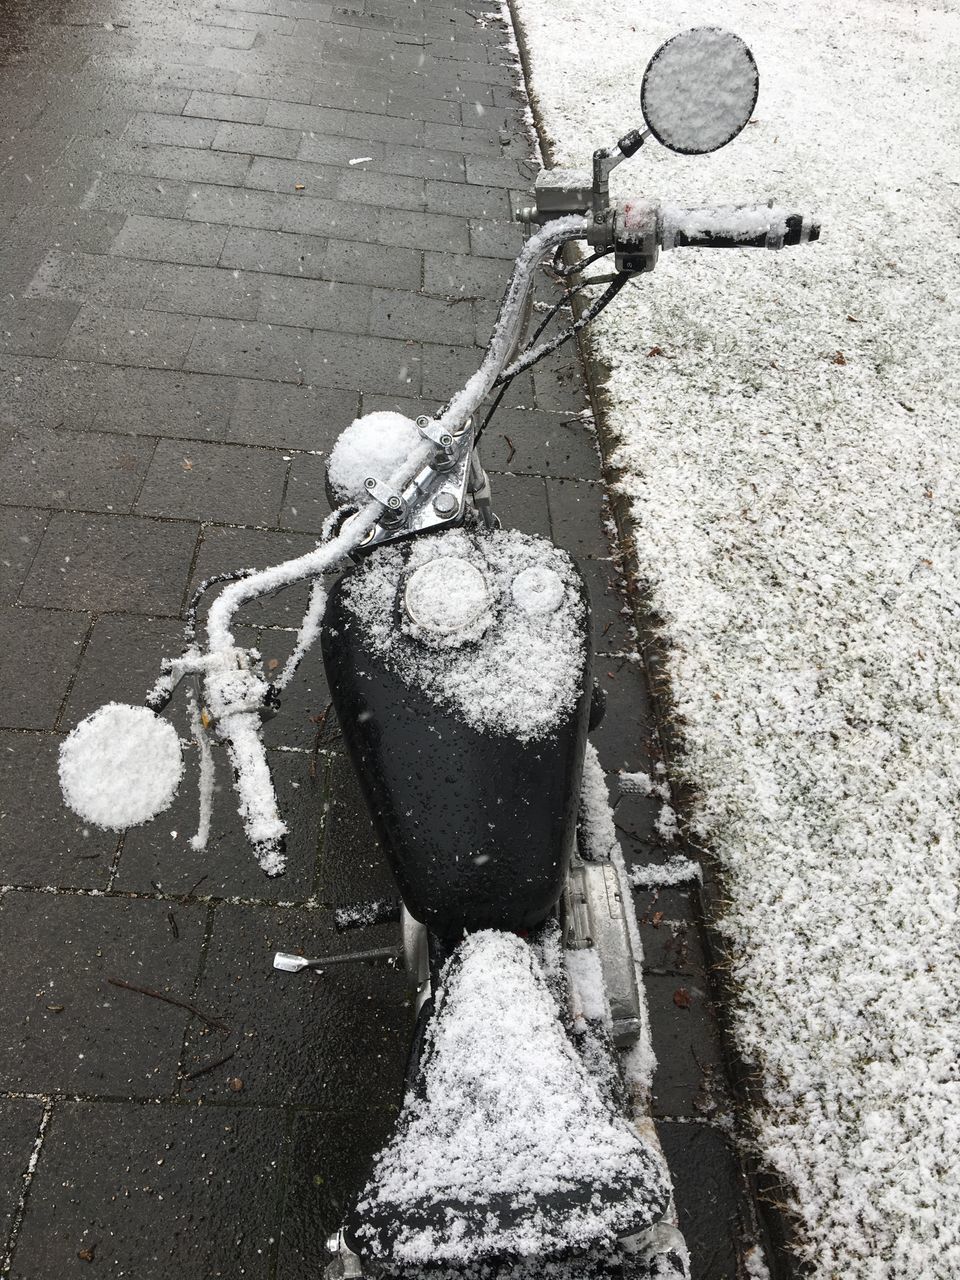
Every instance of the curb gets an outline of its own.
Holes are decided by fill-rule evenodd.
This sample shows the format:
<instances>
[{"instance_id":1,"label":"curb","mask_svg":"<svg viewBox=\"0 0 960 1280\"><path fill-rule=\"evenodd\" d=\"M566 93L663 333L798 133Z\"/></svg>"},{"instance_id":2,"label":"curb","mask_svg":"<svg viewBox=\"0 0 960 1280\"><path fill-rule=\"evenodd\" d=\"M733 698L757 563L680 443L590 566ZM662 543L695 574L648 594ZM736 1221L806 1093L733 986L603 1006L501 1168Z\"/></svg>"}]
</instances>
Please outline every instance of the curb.
<instances>
[{"instance_id":1,"label":"curb","mask_svg":"<svg viewBox=\"0 0 960 1280\"><path fill-rule=\"evenodd\" d=\"M757 1081L737 1051L730 1012L737 993L728 977L729 965L724 938L715 923L726 903L722 866L709 847L695 844L688 834L689 824L683 823L679 840L681 853L702 865L703 881L690 888L707 961L706 974L718 1020L724 1069L737 1110L734 1150L759 1241L774 1280L799 1280L811 1271L798 1259L799 1223L788 1207L789 1187L764 1166L757 1153L756 1136L750 1117L766 1105ZM609 461L619 443L609 425L605 388L610 371L586 328L576 338L599 443L604 487L617 532L616 547L627 588L626 600L637 635L637 650L650 695L658 736L676 808L682 816L691 812L697 791L693 784L679 780L678 762L685 754L683 723L676 710L669 673L669 647L664 638L663 621L652 606L640 572L634 545L634 526L629 500L621 488L624 471ZM517 45L526 97L545 164L553 168L556 159L534 93L527 37L514 0L500 0L505 20L509 18ZM587 306L582 296L573 298L573 313L578 316ZM564 256L571 262L578 251L567 246Z\"/></svg>"}]
</instances>

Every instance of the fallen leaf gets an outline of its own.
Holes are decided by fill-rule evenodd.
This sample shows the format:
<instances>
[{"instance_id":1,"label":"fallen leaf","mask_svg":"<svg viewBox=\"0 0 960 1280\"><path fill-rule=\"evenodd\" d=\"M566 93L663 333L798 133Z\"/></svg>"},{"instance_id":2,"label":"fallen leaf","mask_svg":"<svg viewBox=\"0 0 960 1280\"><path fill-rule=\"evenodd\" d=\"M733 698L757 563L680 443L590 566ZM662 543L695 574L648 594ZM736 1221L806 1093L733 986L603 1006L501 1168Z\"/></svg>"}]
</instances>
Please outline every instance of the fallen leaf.
<instances>
[{"instance_id":1,"label":"fallen leaf","mask_svg":"<svg viewBox=\"0 0 960 1280\"><path fill-rule=\"evenodd\" d=\"M93 1262L96 1245L95 1243L91 1245L79 1250L77 1255L79 1259L88 1262Z\"/></svg>"},{"instance_id":2,"label":"fallen leaf","mask_svg":"<svg viewBox=\"0 0 960 1280\"><path fill-rule=\"evenodd\" d=\"M661 911L655 911L652 916L652 922L655 927L659 927L664 918L664 913Z\"/></svg>"},{"instance_id":3,"label":"fallen leaf","mask_svg":"<svg viewBox=\"0 0 960 1280\"><path fill-rule=\"evenodd\" d=\"M192 460L188 458L184 458L182 462L182 469L185 471L189 471L193 469L193 464Z\"/></svg>"},{"instance_id":4,"label":"fallen leaf","mask_svg":"<svg viewBox=\"0 0 960 1280\"><path fill-rule=\"evenodd\" d=\"M691 998L689 992L684 988L679 988L674 992L673 999L674 1004L679 1008L689 1008L691 1004Z\"/></svg>"},{"instance_id":5,"label":"fallen leaf","mask_svg":"<svg viewBox=\"0 0 960 1280\"><path fill-rule=\"evenodd\" d=\"M844 355L841 351L837 351L832 358L832 363L836 365L844 366L848 363Z\"/></svg>"},{"instance_id":6,"label":"fallen leaf","mask_svg":"<svg viewBox=\"0 0 960 1280\"><path fill-rule=\"evenodd\" d=\"M271 658L266 662L266 666L268 670L275 670L279 665L279 660L276 658Z\"/></svg>"}]
</instances>

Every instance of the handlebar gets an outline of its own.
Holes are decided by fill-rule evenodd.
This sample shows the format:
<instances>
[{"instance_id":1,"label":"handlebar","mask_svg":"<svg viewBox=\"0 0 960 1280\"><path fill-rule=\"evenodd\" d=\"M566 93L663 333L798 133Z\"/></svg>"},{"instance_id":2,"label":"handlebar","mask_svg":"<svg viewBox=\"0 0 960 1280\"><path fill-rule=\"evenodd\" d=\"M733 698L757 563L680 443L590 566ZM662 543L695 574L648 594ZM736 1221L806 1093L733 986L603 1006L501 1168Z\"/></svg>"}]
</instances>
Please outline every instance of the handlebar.
<instances>
[{"instance_id":1,"label":"handlebar","mask_svg":"<svg viewBox=\"0 0 960 1280\"><path fill-rule=\"evenodd\" d=\"M820 224L811 217L798 212L789 212L781 207L743 205L696 208L690 209L666 205L661 210L660 246L665 250L687 247L722 248L758 248L777 249L820 240Z\"/></svg>"}]
</instances>

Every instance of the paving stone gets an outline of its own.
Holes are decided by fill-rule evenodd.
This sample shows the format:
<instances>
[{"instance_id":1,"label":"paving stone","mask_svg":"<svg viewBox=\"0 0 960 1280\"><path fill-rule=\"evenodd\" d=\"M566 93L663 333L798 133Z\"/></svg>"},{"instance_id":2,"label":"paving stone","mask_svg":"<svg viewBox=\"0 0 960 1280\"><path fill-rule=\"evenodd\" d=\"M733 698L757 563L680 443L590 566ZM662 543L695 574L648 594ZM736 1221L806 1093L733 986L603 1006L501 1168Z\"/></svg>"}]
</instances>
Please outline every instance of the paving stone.
<instances>
[{"instance_id":1,"label":"paving stone","mask_svg":"<svg viewBox=\"0 0 960 1280\"><path fill-rule=\"evenodd\" d=\"M497 304L504 293L510 278L509 268L499 259L475 258L468 255L427 252L424 256L424 287L427 292L447 296L469 295L478 299L489 299Z\"/></svg>"},{"instance_id":2,"label":"paving stone","mask_svg":"<svg viewBox=\"0 0 960 1280\"><path fill-rule=\"evenodd\" d=\"M200 854L189 845L198 825L198 770L195 750L186 751L186 771L173 805L156 819L126 832L115 888L149 893L157 885L168 895L185 895L193 888L203 896L294 902L309 899L316 877L323 806L323 768L318 769L309 751L270 751L267 755L281 814L288 827L286 842L288 869L283 876L269 877L260 869L238 816L232 770L223 748L214 747L215 791L208 847Z\"/></svg>"},{"instance_id":3,"label":"paving stone","mask_svg":"<svg viewBox=\"0 0 960 1280\"><path fill-rule=\"evenodd\" d=\"M270 157L255 157L245 175L244 186L253 189L294 195L300 186L311 196L330 196L335 194L338 176L342 171L334 166L318 164L302 160Z\"/></svg>"},{"instance_id":4,"label":"paving stone","mask_svg":"<svg viewBox=\"0 0 960 1280\"><path fill-rule=\"evenodd\" d=\"M736 1280L742 1273L738 1258L737 1241L752 1237L751 1218L739 1189L740 1177L736 1158L725 1135L717 1128L701 1123L684 1124L659 1121L657 1130L673 1179L679 1226L691 1254L691 1271L696 1280Z\"/></svg>"},{"instance_id":5,"label":"paving stone","mask_svg":"<svg viewBox=\"0 0 960 1280\"><path fill-rule=\"evenodd\" d=\"M341 431L358 415L358 396L354 393L308 385L281 384L251 380L239 382L236 402L230 417L229 436L238 442L273 446L286 449L329 451Z\"/></svg>"},{"instance_id":6,"label":"paving stone","mask_svg":"<svg viewBox=\"0 0 960 1280\"><path fill-rule=\"evenodd\" d=\"M468 301L437 299L410 291L391 289L375 289L372 296L370 311L370 331L375 334L423 342L455 342L466 346L472 344L474 333L472 304Z\"/></svg>"},{"instance_id":7,"label":"paving stone","mask_svg":"<svg viewBox=\"0 0 960 1280\"><path fill-rule=\"evenodd\" d=\"M327 242L319 237L274 231L233 228L227 235L220 259L220 266L270 273L315 278L328 278L324 263Z\"/></svg>"},{"instance_id":8,"label":"paving stone","mask_svg":"<svg viewBox=\"0 0 960 1280\"><path fill-rule=\"evenodd\" d=\"M45 298L41 299L0 299L0 352L32 356L54 355L60 348L79 312L78 304Z\"/></svg>"},{"instance_id":9,"label":"paving stone","mask_svg":"<svg viewBox=\"0 0 960 1280\"><path fill-rule=\"evenodd\" d=\"M554 540L578 559L591 557L602 558L609 557L612 549L604 525L608 517L608 508L600 485L549 477L547 483Z\"/></svg>"},{"instance_id":10,"label":"paving stone","mask_svg":"<svg viewBox=\"0 0 960 1280\"><path fill-rule=\"evenodd\" d=\"M179 312L216 318L251 320L255 318L260 304L261 281L257 273L246 273L215 268L160 263L156 268L151 290L147 293L144 305L148 310Z\"/></svg>"},{"instance_id":11,"label":"paving stone","mask_svg":"<svg viewBox=\"0 0 960 1280\"><path fill-rule=\"evenodd\" d=\"M297 196L286 201L281 224L282 229L287 231L372 242L378 239L381 220L381 211L370 206Z\"/></svg>"},{"instance_id":12,"label":"paving stone","mask_svg":"<svg viewBox=\"0 0 960 1280\"><path fill-rule=\"evenodd\" d=\"M111 247L111 253L118 256L196 265L216 265L226 240L227 227L166 218L159 218L134 215L129 217Z\"/></svg>"},{"instance_id":13,"label":"paving stone","mask_svg":"<svg viewBox=\"0 0 960 1280\"><path fill-rule=\"evenodd\" d=\"M318 644L309 651L281 695L280 713L264 725L264 739L268 745L301 750L326 749L341 746L340 728L331 704L331 697ZM266 672L281 670L294 649L296 632L264 628L261 632L259 644ZM327 591L332 587L335 575L328 575L325 584ZM322 760L316 766L321 769Z\"/></svg>"},{"instance_id":14,"label":"paving stone","mask_svg":"<svg viewBox=\"0 0 960 1280\"><path fill-rule=\"evenodd\" d=\"M181 1008L108 984L109 976L189 1001L203 937L203 913L199 907L176 907L177 933L170 928L167 903L123 899L10 892L0 908L0 941L5 977L0 1006L5 1033L0 1048L0 1085L3 1089L146 1097L171 1093L176 1077L178 1056L187 1015Z\"/></svg>"},{"instance_id":15,"label":"paving stone","mask_svg":"<svg viewBox=\"0 0 960 1280\"><path fill-rule=\"evenodd\" d=\"M198 324L197 335L184 364L189 369L248 378L261 378L300 383L312 376L312 335L309 329L248 322L202 318Z\"/></svg>"},{"instance_id":16,"label":"paving stone","mask_svg":"<svg viewBox=\"0 0 960 1280\"><path fill-rule=\"evenodd\" d=\"M61 348L62 358L159 368L180 367L190 346L197 324L196 318L88 303L82 307Z\"/></svg>"},{"instance_id":17,"label":"paving stone","mask_svg":"<svg viewBox=\"0 0 960 1280\"><path fill-rule=\"evenodd\" d=\"M117 150L111 158L112 166L120 173L153 175L162 178L225 184L233 187L242 184L250 162L249 156L182 147L149 145L143 146L131 143Z\"/></svg>"},{"instance_id":18,"label":"paving stone","mask_svg":"<svg viewBox=\"0 0 960 1280\"><path fill-rule=\"evenodd\" d=\"M493 508L505 527L518 528L525 532L550 540L550 525L546 494L543 477L536 476L498 475L491 483L493 494Z\"/></svg>"},{"instance_id":19,"label":"paving stone","mask_svg":"<svg viewBox=\"0 0 960 1280\"><path fill-rule=\"evenodd\" d=\"M339 169L336 184L336 193L339 198L394 209L422 210L425 206L424 183L420 178L379 172L361 167Z\"/></svg>"},{"instance_id":20,"label":"paving stone","mask_svg":"<svg viewBox=\"0 0 960 1280\"><path fill-rule=\"evenodd\" d=\"M315 956L391 944L399 939L396 925L365 929L362 935L336 935L328 912L244 907L218 905L197 1002L200 1008L214 1010L237 1032L237 1049L228 1073L244 1081L243 1097L246 1102L294 1102L328 1110L355 1109L396 1104L401 1094L405 1045L411 1016L404 977L392 971L361 965L340 966L323 974L306 973L293 980L272 970L270 959L278 948ZM188 1034L185 1058L186 1071L196 1070L223 1052L219 1036L205 1035L195 1025ZM183 1086L183 1095L193 1100L234 1100L223 1072L211 1072Z\"/></svg>"},{"instance_id":21,"label":"paving stone","mask_svg":"<svg viewBox=\"0 0 960 1280\"><path fill-rule=\"evenodd\" d=\"M594 634L594 652L599 655L621 654L635 651L636 639L631 610L624 604L625 585L615 561L581 558L577 563L587 583L591 604Z\"/></svg>"},{"instance_id":22,"label":"paving stone","mask_svg":"<svg viewBox=\"0 0 960 1280\"><path fill-rule=\"evenodd\" d=\"M259 124L263 123L267 105L262 99L240 96L236 94L218 94L193 91L182 109L184 116L252 124Z\"/></svg>"},{"instance_id":23,"label":"paving stone","mask_svg":"<svg viewBox=\"0 0 960 1280\"><path fill-rule=\"evenodd\" d=\"M82 643L90 622L85 615L0 605L0 639L4 660L0 667L0 725L6 728L31 729L52 729L61 704L80 657Z\"/></svg>"},{"instance_id":24,"label":"paving stone","mask_svg":"<svg viewBox=\"0 0 960 1280\"><path fill-rule=\"evenodd\" d=\"M606 712L602 723L591 735L605 769L615 772L622 769L629 771L646 771L655 755L655 721L651 707L645 673L639 663L620 656L598 654L594 663L594 676L606 695Z\"/></svg>"},{"instance_id":25,"label":"paving stone","mask_svg":"<svg viewBox=\"0 0 960 1280\"><path fill-rule=\"evenodd\" d=\"M32 1280L76 1271L78 1252L95 1246L93 1266L118 1275L136 1275L139 1280L164 1280L172 1274L204 1277L239 1275L265 1280L277 1225L275 1218L277 1170L282 1148L283 1117L278 1112L253 1108L203 1108L108 1102L69 1102L59 1105L48 1128L10 1280Z\"/></svg>"},{"instance_id":26,"label":"paving stone","mask_svg":"<svg viewBox=\"0 0 960 1280\"><path fill-rule=\"evenodd\" d=\"M265 568L306 553L314 548L317 540L297 533L210 526L205 526L190 583L190 595L206 580L218 574L240 568ZM308 604L308 588L303 584L296 584L276 593L246 603L238 614L238 621L254 626L298 627ZM218 589L211 588L211 595L200 602L199 616L203 618Z\"/></svg>"},{"instance_id":27,"label":"paving stone","mask_svg":"<svg viewBox=\"0 0 960 1280\"><path fill-rule=\"evenodd\" d=\"M648 975L643 979L650 1015L651 1034L658 1060L652 1091L653 1114L658 1118L674 1118L685 1117L707 1119L720 1109L725 1100L725 1088L718 1042L718 1032L709 996L702 978L688 979L681 975Z\"/></svg>"},{"instance_id":28,"label":"paving stone","mask_svg":"<svg viewBox=\"0 0 960 1280\"><path fill-rule=\"evenodd\" d=\"M328 452L325 457L308 454L296 456L291 466L280 524L287 529L301 530L319 535L324 522L330 513L330 505L325 494L325 478Z\"/></svg>"},{"instance_id":29,"label":"paving stone","mask_svg":"<svg viewBox=\"0 0 960 1280\"><path fill-rule=\"evenodd\" d=\"M52 886L72 888L104 888L118 843L117 833L100 830L76 817L64 804L58 781L58 753L62 739L55 734L0 731L0 793L4 797L0 806L0 883L21 886Z\"/></svg>"},{"instance_id":30,"label":"paving stone","mask_svg":"<svg viewBox=\"0 0 960 1280\"><path fill-rule=\"evenodd\" d=\"M293 197L268 192L214 185L200 184L192 189L184 214L186 219L207 223L217 223L237 227L243 226L276 229L281 227L284 210Z\"/></svg>"},{"instance_id":31,"label":"paving stone","mask_svg":"<svg viewBox=\"0 0 960 1280\"><path fill-rule=\"evenodd\" d=\"M266 108L266 125L302 132L315 132L322 135L342 133L347 117L343 111L310 104L291 103L283 101L270 101Z\"/></svg>"},{"instance_id":32,"label":"paving stone","mask_svg":"<svg viewBox=\"0 0 960 1280\"><path fill-rule=\"evenodd\" d=\"M539 167L537 163L525 159L499 158L491 156L469 155L465 157L466 178L468 182L486 186L501 186L524 191L531 190Z\"/></svg>"},{"instance_id":33,"label":"paving stone","mask_svg":"<svg viewBox=\"0 0 960 1280\"><path fill-rule=\"evenodd\" d=\"M137 502L137 510L142 514L221 521L239 524L275 525L280 509L288 462L277 452L217 444L193 443L186 447L182 442L160 440Z\"/></svg>"},{"instance_id":34,"label":"paving stone","mask_svg":"<svg viewBox=\"0 0 960 1280\"><path fill-rule=\"evenodd\" d=\"M330 239L323 257L322 278L356 284L381 285L387 278L395 288L420 289L423 255L417 250L395 246L386 249L381 246L341 240Z\"/></svg>"},{"instance_id":35,"label":"paving stone","mask_svg":"<svg viewBox=\"0 0 960 1280\"><path fill-rule=\"evenodd\" d=\"M598 480L600 473L600 458L595 431L590 423L567 415L547 413L534 410L514 410L499 408L485 432L482 441L482 453L485 465L490 472L507 471L518 474L539 474L571 480Z\"/></svg>"},{"instance_id":36,"label":"paving stone","mask_svg":"<svg viewBox=\"0 0 960 1280\"><path fill-rule=\"evenodd\" d=\"M21 603L59 608L177 615L196 542L197 526L188 522L154 521L134 516L91 516L57 512L51 520L21 594Z\"/></svg>"},{"instance_id":37,"label":"paving stone","mask_svg":"<svg viewBox=\"0 0 960 1280\"><path fill-rule=\"evenodd\" d=\"M139 113L133 117L123 136L123 143L179 146L197 148L210 148L218 127L213 121L147 113ZM219 150L236 149L217 146Z\"/></svg>"},{"instance_id":38,"label":"paving stone","mask_svg":"<svg viewBox=\"0 0 960 1280\"><path fill-rule=\"evenodd\" d=\"M14 603L39 547L49 516L48 512L24 507L1 507L0 512L0 603Z\"/></svg>"},{"instance_id":39,"label":"paving stone","mask_svg":"<svg viewBox=\"0 0 960 1280\"><path fill-rule=\"evenodd\" d=\"M421 349L416 343L318 330L313 334L313 349L304 367L308 378L332 387L380 392L402 387L407 394L417 394L420 388L421 374Z\"/></svg>"},{"instance_id":40,"label":"paving stone","mask_svg":"<svg viewBox=\"0 0 960 1280\"><path fill-rule=\"evenodd\" d=\"M83 654L78 674L70 692L62 719L62 727L69 730L84 717L105 703L113 700L140 705L160 674L161 658L178 656L185 646L183 623L175 619L119 614L106 614L97 619Z\"/></svg>"},{"instance_id":41,"label":"paving stone","mask_svg":"<svg viewBox=\"0 0 960 1280\"><path fill-rule=\"evenodd\" d=\"M338 907L397 898L397 889L374 830L352 763L344 751L335 751L329 757L329 804L325 825L321 868L320 897L327 904Z\"/></svg>"},{"instance_id":42,"label":"paving stone","mask_svg":"<svg viewBox=\"0 0 960 1280\"><path fill-rule=\"evenodd\" d=\"M109 173L96 178L83 197L84 207L111 210L126 214L178 217L187 202L189 188L186 182L168 179L161 181L154 177L114 173Z\"/></svg>"},{"instance_id":43,"label":"paving stone","mask_svg":"<svg viewBox=\"0 0 960 1280\"><path fill-rule=\"evenodd\" d=\"M151 439L124 438L93 432L75 433L44 428L22 430L0 455L0 502L14 502L66 509L127 511L132 507L153 451L154 443Z\"/></svg>"},{"instance_id":44,"label":"paving stone","mask_svg":"<svg viewBox=\"0 0 960 1280\"><path fill-rule=\"evenodd\" d=\"M524 238L523 226L515 222L470 218L470 245L472 254L482 257L504 258L512 261L520 251Z\"/></svg>"},{"instance_id":45,"label":"paving stone","mask_svg":"<svg viewBox=\"0 0 960 1280\"><path fill-rule=\"evenodd\" d=\"M317 78L310 76L282 75L260 75L249 73L241 73L236 78L234 92L240 95L275 100L297 102L310 102Z\"/></svg>"},{"instance_id":46,"label":"paving stone","mask_svg":"<svg viewBox=\"0 0 960 1280\"><path fill-rule=\"evenodd\" d=\"M512 212L509 194L500 188L458 183L443 182L430 180L425 185L426 206L428 210L439 213L501 221L511 219Z\"/></svg>"},{"instance_id":47,"label":"paving stone","mask_svg":"<svg viewBox=\"0 0 960 1280\"><path fill-rule=\"evenodd\" d=\"M347 332L361 333L369 331L372 292L367 288L330 281L278 277L265 284L262 291L258 319L263 322L326 329L341 329Z\"/></svg>"},{"instance_id":48,"label":"paving stone","mask_svg":"<svg viewBox=\"0 0 960 1280\"><path fill-rule=\"evenodd\" d=\"M65 302L97 302L112 305L139 305L155 277L158 268L156 263L116 258L103 254L90 254L52 250L40 264L23 293L26 298L43 297Z\"/></svg>"},{"instance_id":49,"label":"paving stone","mask_svg":"<svg viewBox=\"0 0 960 1280\"><path fill-rule=\"evenodd\" d=\"M328 166L335 165L346 166L363 158L377 162L377 166L392 172L398 171L390 167L386 157L388 150L384 144L370 140L364 141L353 137L343 138L308 134L303 135L296 154L299 160Z\"/></svg>"},{"instance_id":50,"label":"paving stone","mask_svg":"<svg viewBox=\"0 0 960 1280\"><path fill-rule=\"evenodd\" d=\"M468 224L462 219L443 215L403 210L383 209L378 238L381 244L453 253L465 251L469 248Z\"/></svg>"},{"instance_id":51,"label":"paving stone","mask_svg":"<svg viewBox=\"0 0 960 1280\"><path fill-rule=\"evenodd\" d=\"M634 902L642 940L645 972L691 977L702 985L707 969L707 960L690 892L683 888L635 890ZM621 844L627 849L636 844L624 829L620 805L617 810L617 826ZM649 856L633 860L649 862ZM662 850L660 856L665 857L668 851Z\"/></svg>"},{"instance_id":52,"label":"paving stone","mask_svg":"<svg viewBox=\"0 0 960 1280\"><path fill-rule=\"evenodd\" d=\"M236 384L232 380L204 374L146 369L123 370L124 380L120 387L112 387L97 397L99 409L95 424L108 430L173 437L222 439L228 436L227 425L237 394Z\"/></svg>"},{"instance_id":53,"label":"paving stone","mask_svg":"<svg viewBox=\"0 0 960 1280\"><path fill-rule=\"evenodd\" d=\"M13 1223L24 1184L23 1180L28 1167L39 1132L43 1109L37 1101L24 1099L0 1099L0 1192L0 1241L5 1240Z\"/></svg>"},{"instance_id":54,"label":"paving stone","mask_svg":"<svg viewBox=\"0 0 960 1280\"><path fill-rule=\"evenodd\" d=\"M375 1154L387 1143L395 1115L388 1107L362 1111L336 1113L319 1117L313 1113L299 1113L294 1117L276 1280L301 1280L305 1275L319 1275L331 1256L325 1248L327 1239L338 1230L347 1211L363 1189Z\"/></svg>"},{"instance_id":55,"label":"paving stone","mask_svg":"<svg viewBox=\"0 0 960 1280\"><path fill-rule=\"evenodd\" d=\"M297 154L301 139L299 131L290 129L274 128L258 125L223 123L216 130L212 144L213 150L270 156L291 157Z\"/></svg>"}]
</instances>

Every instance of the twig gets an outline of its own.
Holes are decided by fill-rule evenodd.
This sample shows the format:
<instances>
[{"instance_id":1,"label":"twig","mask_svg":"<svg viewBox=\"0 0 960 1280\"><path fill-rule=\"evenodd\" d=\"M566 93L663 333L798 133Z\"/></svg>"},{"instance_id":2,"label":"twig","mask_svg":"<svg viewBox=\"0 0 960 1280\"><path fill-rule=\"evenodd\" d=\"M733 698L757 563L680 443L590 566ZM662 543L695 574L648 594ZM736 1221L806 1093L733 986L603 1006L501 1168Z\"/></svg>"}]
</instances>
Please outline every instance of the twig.
<instances>
[{"instance_id":1,"label":"twig","mask_svg":"<svg viewBox=\"0 0 960 1280\"><path fill-rule=\"evenodd\" d=\"M180 899L181 905L186 905L188 899L191 898L196 889L208 878L206 874L199 878L194 884Z\"/></svg>"},{"instance_id":2,"label":"twig","mask_svg":"<svg viewBox=\"0 0 960 1280\"><path fill-rule=\"evenodd\" d=\"M227 1054L216 1060L183 1076L183 1080L192 1080L217 1068L223 1065L235 1056L236 1050L234 1049Z\"/></svg>"},{"instance_id":3,"label":"twig","mask_svg":"<svg viewBox=\"0 0 960 1280\"><path fill-rule=\"evenodd\" d=\"M516 448L509 436L505 435L503 437L510 449L510 452L506 461L508 465L512 460L516 453Z\"/></svg>"},{"instance_id":4,"label":"twig","mask_svg":"<svg viewBox=\"0 0 960 1280\"><path fill-rule=\"evenodd\" d=\"M230 1028L221 1021L205 1014L194 1005L163 993L127 982L127 981L112 977L106 978L110 984L120 988L129 990L173 1005L185 1009L209 1025L220 1029L226 1033L230 1033Z\"/></svg>"}]
</instances>

